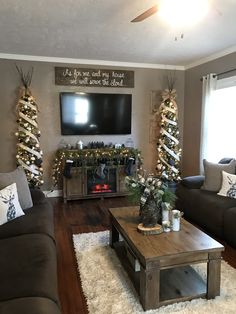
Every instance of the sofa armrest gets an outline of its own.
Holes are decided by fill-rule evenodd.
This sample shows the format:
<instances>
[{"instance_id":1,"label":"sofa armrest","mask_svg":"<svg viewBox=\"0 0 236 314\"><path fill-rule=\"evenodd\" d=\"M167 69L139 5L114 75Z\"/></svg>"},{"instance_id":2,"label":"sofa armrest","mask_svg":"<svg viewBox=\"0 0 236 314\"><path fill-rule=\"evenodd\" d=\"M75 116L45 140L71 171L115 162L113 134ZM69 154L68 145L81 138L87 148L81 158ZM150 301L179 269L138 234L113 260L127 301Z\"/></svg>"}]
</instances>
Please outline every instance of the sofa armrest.
<instances>
[{"instance_id":1,"label":"sofa armrest","mask_svg":"<svg viewBox=\"0 0 236 314\"><path fill-rule=\"evenodd\" d=\"M200 189L204 182L205 177L201 175L196 175L198 176L192 176L186 177L182 179L181 184L189 189Z\"/></svg>"},{"instance_id":2,"label":"sofa armrest","mask_svg":"<svg viewBox=\"0 0 236 314\"><path fill-rule=\"evenodd\" d=\"M44 203L46 199L44 194L41 190L37 189L30 189L32 199L33 203L33 205L36 205Z\"/></svg>"}]
</instances>

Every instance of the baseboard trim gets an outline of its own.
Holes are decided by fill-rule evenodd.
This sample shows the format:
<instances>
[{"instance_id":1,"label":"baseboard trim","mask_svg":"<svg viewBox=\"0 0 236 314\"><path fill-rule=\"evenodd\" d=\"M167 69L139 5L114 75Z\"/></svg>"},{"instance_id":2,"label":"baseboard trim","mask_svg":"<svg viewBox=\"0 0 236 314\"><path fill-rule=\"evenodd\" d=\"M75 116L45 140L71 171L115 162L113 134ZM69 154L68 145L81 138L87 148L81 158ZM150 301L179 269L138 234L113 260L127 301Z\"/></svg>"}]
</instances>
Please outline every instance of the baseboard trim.
<instances>
[{"instance_id":1,"label":"baseboard trim","mask_svg":"<svg viewBox=\"0 0 236 314\"><path fill-rule=\"evenodd\" d=\"M45 191L42 192L44 193L46 197L62 197L62 190L48 190L50 191L45 190Z\"/></svg>"}]
</instances>

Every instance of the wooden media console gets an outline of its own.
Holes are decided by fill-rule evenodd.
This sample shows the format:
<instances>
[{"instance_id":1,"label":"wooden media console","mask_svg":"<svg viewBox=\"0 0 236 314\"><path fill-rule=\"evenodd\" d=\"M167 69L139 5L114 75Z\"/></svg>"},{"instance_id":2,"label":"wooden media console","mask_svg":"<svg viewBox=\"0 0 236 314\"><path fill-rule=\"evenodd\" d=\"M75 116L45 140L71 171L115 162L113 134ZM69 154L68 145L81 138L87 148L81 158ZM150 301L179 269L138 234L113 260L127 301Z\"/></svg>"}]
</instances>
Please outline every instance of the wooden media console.
<instances>
[{"instance_id":1,"label":"wooden media console","mask_svg":"<svg viewBox=\"0 0 236 314\"><path fill-rule=\"evenodd\" d=\"M60 156L61 168L61 173L63 173L63 198L65 203L69 200L85 199L90 198L123 196L129 194L125 185L125 177L128 175L127 170L127 164L131 157L133 162L131 174L135 176L140 163L140 156L138 150L131 148L122 148L118 149L108 148L102 148L98 149L68 150L63 150ZM66 165L70 167L69 171L65 172Z\"/></svg>"}]
</instances>

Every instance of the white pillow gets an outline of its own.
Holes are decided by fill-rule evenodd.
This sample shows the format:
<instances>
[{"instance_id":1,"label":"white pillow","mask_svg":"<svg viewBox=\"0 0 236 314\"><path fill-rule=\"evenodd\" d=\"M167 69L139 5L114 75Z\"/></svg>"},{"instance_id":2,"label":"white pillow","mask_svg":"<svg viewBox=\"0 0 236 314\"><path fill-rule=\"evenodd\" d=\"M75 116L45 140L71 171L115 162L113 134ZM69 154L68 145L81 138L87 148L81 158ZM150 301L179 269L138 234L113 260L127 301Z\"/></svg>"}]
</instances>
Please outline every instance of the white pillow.
<instances>
[{"instance_id":1,"label":"white pillow","mask_svg":"<svg viewBox=\"0 0 236 314\"><path fill-rule=\"evenodd\" d=\"M232 198L236 198L236 175L230 174L224 171L222 171L222 185L220 190L218 194L217 192L218 195L229 197Z\"/></svg>"},{"instance_id":2,"label":"white pillow","mask_svg":"<svg viewBox=\"0 0 236 314\"><path fill-rule=\"evenodd\" d=\"M20 205L18 198L17 188L16 187L16 183L14 183L10 185L1 190L0 191L0 225L1 225L20 216L24 215L24 213Z\"/></svg>"}]
</instances>

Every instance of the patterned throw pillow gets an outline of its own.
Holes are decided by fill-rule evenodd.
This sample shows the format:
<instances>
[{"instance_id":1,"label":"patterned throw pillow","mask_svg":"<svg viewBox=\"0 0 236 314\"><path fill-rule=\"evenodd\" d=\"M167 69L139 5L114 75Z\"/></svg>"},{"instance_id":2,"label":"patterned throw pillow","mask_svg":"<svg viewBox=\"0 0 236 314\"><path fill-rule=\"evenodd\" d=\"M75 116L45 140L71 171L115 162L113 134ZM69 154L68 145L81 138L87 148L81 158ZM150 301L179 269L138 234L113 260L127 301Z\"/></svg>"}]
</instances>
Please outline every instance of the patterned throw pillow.
<instances>
[{"instance_id":1,"label":"patterned throw pillow","mask_svg":"<svg viewBox=\"0 0 236 314\"><path fill-rule=\"evenodd\" d=\"M0 225L1 225L20 216L24 215L24 213L19 203L17 190L16 185L16 183L13 183L0 191Z\"/></svg>"},{"instance_id":2,"label":"patterned throw pillow","mask_svg":"<svg viewBox=\"0 0 236 314\"><path fill-rule=\"evenodd\" d=\"M232 198L236 198L236 175L230 174L224 171L222 171L222 185L220 190L218 194L217 192L218 195L229 197Z\"/></svg>"},{"instance_id":3,"label":"patterned throw pillow","mask_svg":"<svg viewBox=\"0 0 236 314\"><path fill-rule=\"evenodd\" d=\"M23 210L29 208L33 206L31 195L27 180L26 175L23 168L19 166L18 168L11 172L5 173L0 173L0 189L4 188L9 185L13 183L16 183L19 200L21 206Z\"/></svg>"}]
</instances>

